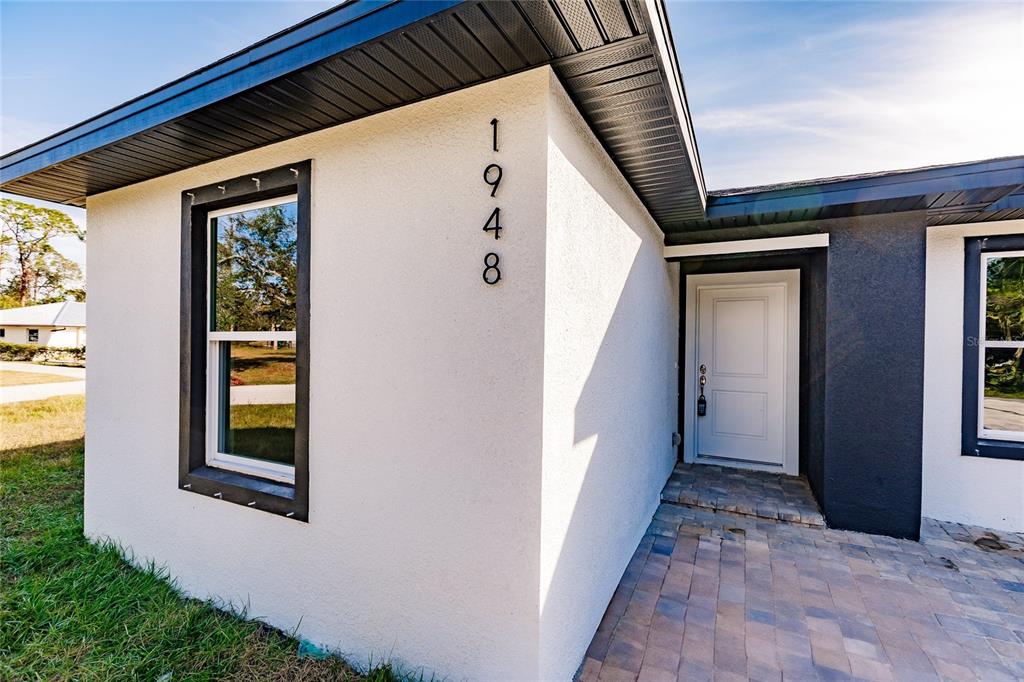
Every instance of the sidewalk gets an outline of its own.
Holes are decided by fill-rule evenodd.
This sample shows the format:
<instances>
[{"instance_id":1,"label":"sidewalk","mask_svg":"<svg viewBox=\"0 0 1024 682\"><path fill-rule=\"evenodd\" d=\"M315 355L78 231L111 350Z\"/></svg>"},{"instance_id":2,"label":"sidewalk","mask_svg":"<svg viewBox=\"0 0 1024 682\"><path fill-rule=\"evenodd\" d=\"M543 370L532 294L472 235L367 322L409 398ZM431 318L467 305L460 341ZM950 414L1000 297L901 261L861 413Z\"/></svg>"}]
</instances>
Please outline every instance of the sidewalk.
<instances>
[{"instance_id":1,"label":"sidewalk","mask_svg":"<svg viewBox=\"0 0 1024 682\"><path fill-rule=\"evenodd\" d=\"M42 365L24 362L0 361L0 370L27 372L61 376L80 380L40 384L33 384L17 386L0 387L0 404L39 400L62 395L80 395L85 393L85 368Z\"/></svg>"},{"instance_id":2,"label":"sidewalk","mask_svg":"<svg viewBox=\"0 0 1024 682\"><path fill-rule=\"evenodd\" d=\"M63 376L85 380L85 368L77 367L71 367L37 364L28 362L0 361L0 370L13 371L18 371Z\"/></svg>"}]
</instances>

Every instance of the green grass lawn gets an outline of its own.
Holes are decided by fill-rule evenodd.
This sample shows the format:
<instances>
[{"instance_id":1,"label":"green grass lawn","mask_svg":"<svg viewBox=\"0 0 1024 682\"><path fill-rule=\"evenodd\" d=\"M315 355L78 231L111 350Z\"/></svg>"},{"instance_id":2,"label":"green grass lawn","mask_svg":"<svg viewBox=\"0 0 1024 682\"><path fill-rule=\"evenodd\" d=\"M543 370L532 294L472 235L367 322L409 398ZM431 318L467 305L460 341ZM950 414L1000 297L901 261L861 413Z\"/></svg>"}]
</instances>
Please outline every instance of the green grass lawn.
<instances>
[{"instance_id":1,"label":"green grass lawn","mask_svg":"<svg viewBox=\"0 0 1024 682\"><path fill-rule=\"evenodd\" d=\"M259 404L257 405L231 405L230 410L230 427L225 452L294 464L295 412L295 404Z\"/></svg>"},{"instance_id":2,"label":"green grass lawn","mask_svg":"<svg viewBox=\"0 0 1024 682\"><path fill-rule=\"evenodd\" d=\"M1004 398L1014 400L1024 400L1024 391L1007 391L996 388L991 388L987 386L985 388L985 397Z\"/></svg>"},{"instance_id":3,"label":"green grass lawn","mask_svg":"<svg viewBox=\"0 0 1024 682\"><path fill-rule=\"evenodd\" d=\"M72 377L36 372L32 372L9 370L0 370L0 386L6 387L15 386L36 384L55 383L81 380Z\"/></svg>"},{"instance_id":4,"label":"green grass lawn","mask_svg":"<svg viewBox=\"0 0 1024 682\"><path fill-rule=\"evenodd\" d=\"M67 396L30 403L0 405L0 525L2 536L0 571L0 679L5 680L272 680L402 680L388 665L374 669L366 679L337 659L298 658L296 641L273 629L216 610L204 603L182 598L158 570L139 570L126 563L113 548L93 546L84 539L82 521L83 439L83 396Z\"/></svg>"},{"instance_id":5,"label":"green grass lawn","mask_svg":"<svg viewBox=\"0 0 1024 682\"><path fill-rule=\"evenodd\" d=\"M233 385L278 384L288 384L295 383L295 348L285 347L275 349L266 344L236 342L231 345L231 376Z\"/></svg>"}]
</instances>

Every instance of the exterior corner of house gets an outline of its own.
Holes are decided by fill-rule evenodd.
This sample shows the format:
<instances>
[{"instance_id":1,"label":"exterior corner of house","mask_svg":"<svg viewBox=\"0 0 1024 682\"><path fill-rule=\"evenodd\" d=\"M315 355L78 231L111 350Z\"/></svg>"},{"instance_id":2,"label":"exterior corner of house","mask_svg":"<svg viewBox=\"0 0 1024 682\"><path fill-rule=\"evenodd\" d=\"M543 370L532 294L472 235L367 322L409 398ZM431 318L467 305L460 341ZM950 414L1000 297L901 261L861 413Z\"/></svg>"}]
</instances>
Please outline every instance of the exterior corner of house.
<instances>
[{"instance_id":1,"label":"exterior corner of house","mask_svg":"<svg viewBox=\"0 0 1024 682\"><path fill-rule=\"evenodd\" d=\"M541 679L569 679L575 671L621 575L657 507L659 493L675 462L670 433L675 430L675 367L678 327L678 277L662 256L663 237L656 224L593 135L553 74L548 99L546 204L544 398L540 595Z\"/></svg>"},{"instance_id":2,"label":"exterior corner of house","mask_svg":"<svg viewBox=\"0 0 1024 682\"><path fill-rule=\"evenodd\" d=\"M927 245L922 444L922 516L1014 532L1024 532L1024 462L963 456L961 451L965 269L965 238L1013 234L1024 232L1024 220L928 227Z\"/></svg>"}]
</instances>

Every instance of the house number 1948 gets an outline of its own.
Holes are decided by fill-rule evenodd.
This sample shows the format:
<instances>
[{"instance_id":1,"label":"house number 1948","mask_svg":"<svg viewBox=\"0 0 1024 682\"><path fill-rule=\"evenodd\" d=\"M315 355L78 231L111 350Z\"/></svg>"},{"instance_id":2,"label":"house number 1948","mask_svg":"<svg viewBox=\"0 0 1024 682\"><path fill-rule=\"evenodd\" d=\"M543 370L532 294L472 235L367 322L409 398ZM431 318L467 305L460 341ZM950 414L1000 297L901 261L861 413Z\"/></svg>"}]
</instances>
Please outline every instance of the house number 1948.
<instances>
[{"instance_id":1,"label":"house number 1948","mask_svg":"<svg viewBox=\"0 0 1024 682\"><path fill-rule=\"evenodd\" d=\"M490 285L496 285L501 279L501 272L499 268L500 258L496 252L488 252L484 258L484 268L482 275L484 282ZM495 197L503 176L502 167L496 163L491 163L484 168L483 175L484 182L491 188L490 196ZM485 233L492 233L495 240L500 239L502 227L501 222L500 207L496 206L487 219L482 228ZM493 152L498 152L498 119L494 118L490 122L492 129L492 148Z\"/></svg>"}]
</instances>

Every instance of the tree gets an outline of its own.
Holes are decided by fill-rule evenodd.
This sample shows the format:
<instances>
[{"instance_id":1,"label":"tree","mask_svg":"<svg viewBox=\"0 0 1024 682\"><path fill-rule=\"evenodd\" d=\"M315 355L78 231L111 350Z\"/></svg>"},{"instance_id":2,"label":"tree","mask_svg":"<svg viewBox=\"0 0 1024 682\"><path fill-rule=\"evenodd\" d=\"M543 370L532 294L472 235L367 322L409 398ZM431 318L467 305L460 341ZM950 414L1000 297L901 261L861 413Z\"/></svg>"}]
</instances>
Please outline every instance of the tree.
<instances>
[{"instance_id":1,"label":"tree","mask_svg":"<svg viewBox=\"0 0 1024 682\"><path fill-rule=\"evenodd\" d=\"M68 235L84 240L85 232L74 223L68 215L58 210L39 207L10 199L1 199L0 204L0 290L5 304L19 306L63 300L69 297L84 298L84 290L80 289L81 271L78 265L58 252L50 242L56 237Z\"/></svg>"},{"instance_id":2,"label":"tree","mask_svg":"<svg viewBox=\"0 0 1024 682\"><path fill-rule=\"evenodd\" d=\"M227 215L217 219L216 271L214 296L217 330L247 331L294 330L296 314L295 302L297 278L296 204L286 204Z\"/></svg>"},{"instance_id":3,"label":"tree","mask_svg":"<svg viewBox=\"0 0 1024 682\"><path fill-rule=\"evenodd\" d=\"M988 262L987 280L986 339L999 341L1024 341L1024 256L994 258ZM989 349L986 355L986 392L993 391L1001 395L1024 399L1024 347L1003 349Z\"/></svg>"}]
</instances>

